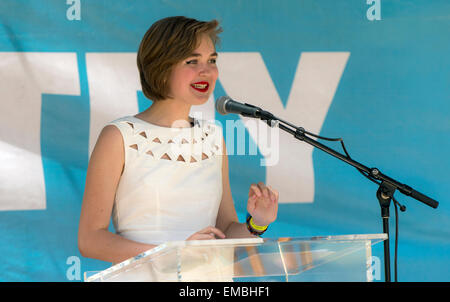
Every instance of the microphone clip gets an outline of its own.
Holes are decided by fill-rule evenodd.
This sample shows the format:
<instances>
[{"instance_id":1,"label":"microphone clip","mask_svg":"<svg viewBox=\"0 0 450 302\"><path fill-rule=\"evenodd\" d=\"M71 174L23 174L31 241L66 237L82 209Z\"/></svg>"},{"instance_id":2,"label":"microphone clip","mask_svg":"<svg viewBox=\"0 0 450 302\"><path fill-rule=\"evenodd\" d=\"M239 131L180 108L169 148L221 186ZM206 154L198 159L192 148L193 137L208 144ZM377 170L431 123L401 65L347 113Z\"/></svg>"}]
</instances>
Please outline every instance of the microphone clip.
<instances>
[{"instance_id":1,"label":"microphone clip","mask_svg":"<svg viewBox=\"0 0 450 302\"><path fill-rule=\"evenodd\" d=\"M243 112L240 113L242 116L256 118L254 117L259 117L259 114L258 114L261 110L262 109L258 107L247 103L244 103L244 105L245 105L252 108L256 109L255 111L251 113L247 113Z\"/></svg>"},{"instance_id":2,"label":"microphone clip","mask_svg":"<svg viewBox=\"0 0 450 302\"><path fill-rule=\"evenodd\" d=\"M259 118L267 123L272 128L278 125L279 121L275 119L275 116L271 113L267 111L263 110L259 107L252 105L253 104L244 103L245 105L253 108L257 110L252 114L241 113L241 115L249 117L252 117Z\"/></svg>"}]
</instances>

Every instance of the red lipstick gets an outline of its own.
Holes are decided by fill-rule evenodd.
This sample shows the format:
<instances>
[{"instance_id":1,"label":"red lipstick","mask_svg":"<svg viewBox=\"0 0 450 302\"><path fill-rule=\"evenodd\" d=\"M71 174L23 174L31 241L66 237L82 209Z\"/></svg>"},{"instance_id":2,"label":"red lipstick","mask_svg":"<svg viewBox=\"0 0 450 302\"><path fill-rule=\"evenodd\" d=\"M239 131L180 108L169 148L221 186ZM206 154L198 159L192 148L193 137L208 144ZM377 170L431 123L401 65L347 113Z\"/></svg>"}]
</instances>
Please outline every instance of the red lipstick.
<instances>
[{"instance_id":1,"label":"red lipstick","mask_svg":"<svg viewBox=\"0 0 450 302\"><path fill-rule=\"evenodd\" d=\"M198 82L191 84L191 87L196 90L203 93L207 91L208 91L209 85L209 83L205 81L200 81L202 82Z\"/></svg>"}]
</instances>

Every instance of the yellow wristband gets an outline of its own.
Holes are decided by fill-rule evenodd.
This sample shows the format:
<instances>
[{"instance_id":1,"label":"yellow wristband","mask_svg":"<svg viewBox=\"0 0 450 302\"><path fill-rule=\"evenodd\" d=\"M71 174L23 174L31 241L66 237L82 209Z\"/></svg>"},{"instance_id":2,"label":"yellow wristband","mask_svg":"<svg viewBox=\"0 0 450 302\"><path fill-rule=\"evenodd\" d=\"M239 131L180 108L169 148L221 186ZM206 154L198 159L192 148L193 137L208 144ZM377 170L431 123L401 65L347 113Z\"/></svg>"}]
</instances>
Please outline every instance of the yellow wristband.
<instances>
[{"instance_id":1,"label":"yellow wristband","mask_svg":"<svg viewBox=\"0 0 450 302\"><path fill-rule=\"evenodd\" d=\"M251 227L255 230L258 231L264 231L268 228L267 224L266 226L259 226L255 225L253 221L253 216L250 220L250 222L249 222Z\"/></svg>"}]
</instances>

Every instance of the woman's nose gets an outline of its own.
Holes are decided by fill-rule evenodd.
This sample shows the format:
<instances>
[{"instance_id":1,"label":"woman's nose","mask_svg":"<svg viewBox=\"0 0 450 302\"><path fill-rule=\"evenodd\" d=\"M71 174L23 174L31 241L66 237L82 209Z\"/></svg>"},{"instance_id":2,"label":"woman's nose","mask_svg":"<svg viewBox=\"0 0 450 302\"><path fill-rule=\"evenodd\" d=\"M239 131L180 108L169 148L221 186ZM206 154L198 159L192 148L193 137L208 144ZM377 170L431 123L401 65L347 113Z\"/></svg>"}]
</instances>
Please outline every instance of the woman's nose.
<instances>
[{"instance_id":1,"label":"woman's nose","mask_svg":"<svg viewBox=\"0 0 450 302\"><path fill-rule=\"evenodd\" d=\"M210 74L210 70L206 67L204 67L200 69L199 74L202 75L208 75Z\"/></svg>"},{"instance_id":2,"label":"woman's nose","mask_svg":"<svg viewBox=\"0 0 450 302\"><path fill-rule=\"evenodd\" d=\"M201 64L199 67L199 74L202 75L207 75L211 74L214 67L209 64Z\"/></svg>"}]
</instances>

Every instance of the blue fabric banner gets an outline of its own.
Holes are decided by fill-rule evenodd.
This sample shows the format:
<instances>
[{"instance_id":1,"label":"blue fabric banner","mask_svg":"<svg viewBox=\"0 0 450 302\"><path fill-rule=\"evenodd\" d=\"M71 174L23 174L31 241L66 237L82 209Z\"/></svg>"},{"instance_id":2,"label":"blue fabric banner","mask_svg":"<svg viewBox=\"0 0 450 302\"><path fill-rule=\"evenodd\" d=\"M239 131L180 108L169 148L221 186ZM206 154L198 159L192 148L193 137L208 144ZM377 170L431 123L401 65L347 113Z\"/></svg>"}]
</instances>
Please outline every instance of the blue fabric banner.
<instances>
[{"instance_id":1,"label":"blue fabric banner","mask_svg":"<svg viewBox=\"0 0 450 302\"><path fill-rule=\"evenodd\" d=\"M266 232L265 237L277 237L382 233L380 209L376 195L377 186L346 164L283 133L279 134L274 148L257 139L257 133L247 124L249 120L233 114L222 116L214 111L214 99L224 95L259 106L281 118L314 133L329 137L342 137L352 158L370 167L376 167L389 176L441 202L436 210L398 192L394 195L408 210L399 214L398 276L400 281L450 281L450 175L450 2L445 0L352 0L348 1L318 0L203 1L197 0L150 1L44 0L27 1L1 0L0 5L0 207L0 281L82 281L84 272L107 269L111 263L81 257L77 244L78 225L89 157L99 132L106 123L116 118L144 110L152 103L141 93L135 60L140 40L152 23L164 17L181 15L202 20L218 19L223 30L218 48L219 79L212 98L197 110L206 117L215 119L223 125L229 156L231 189L240 221L245 222L247 196L250 184L262 181L281 192L278 219ZM391 257L394 258L395 216L391 206ZM229 123L245 125L245 136L240 136L228 127ZM381 243L373 247L373 255L383 261L383 247ZM343 152L339 143L325 142L333 149Z\"/></svg>"}]
</instances>

